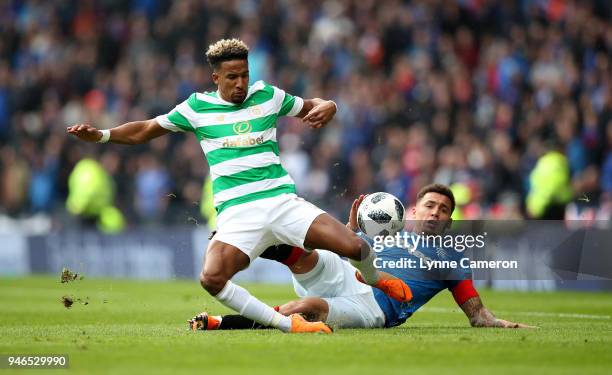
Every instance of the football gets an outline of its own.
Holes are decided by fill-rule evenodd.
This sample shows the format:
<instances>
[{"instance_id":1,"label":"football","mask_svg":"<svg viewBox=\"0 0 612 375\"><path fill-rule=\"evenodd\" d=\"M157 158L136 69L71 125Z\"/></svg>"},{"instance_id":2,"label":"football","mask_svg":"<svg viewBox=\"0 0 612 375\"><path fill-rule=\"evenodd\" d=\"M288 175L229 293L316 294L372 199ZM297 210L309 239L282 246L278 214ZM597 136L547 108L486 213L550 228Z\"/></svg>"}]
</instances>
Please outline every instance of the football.
<instances>
[{"instance_id":1,"label":"football","mask_svg":"<svg viewBox=\"0 0 612 375\"><path fill-rule=\"evenodd\" d=\"M400 200L391 194L384 192L378 192L366 196L359 207L357 215L358 226L361 231L371 238L378 236L394 235L404 227L404 207Z\"/></svg>"}]
</instances>

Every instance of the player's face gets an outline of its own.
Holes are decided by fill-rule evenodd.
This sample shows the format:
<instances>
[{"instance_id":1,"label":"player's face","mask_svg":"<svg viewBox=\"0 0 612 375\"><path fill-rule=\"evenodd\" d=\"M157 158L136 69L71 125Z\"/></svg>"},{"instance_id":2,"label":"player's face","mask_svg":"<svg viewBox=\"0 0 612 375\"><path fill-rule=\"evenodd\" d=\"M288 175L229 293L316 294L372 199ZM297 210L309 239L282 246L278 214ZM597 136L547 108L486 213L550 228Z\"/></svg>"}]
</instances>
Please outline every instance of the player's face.
<instances>
[{"instance_id":1,"label":"player's face","mask_svg":"<svg viewBox=\"0 0 612 375\"><path fill-rule=\"evenodd\" d=\"M441 233L447 228L451 221L451 200L445 195L433 192L428 192L419 200L413 209L413 219L416 220L414 227L416 233L437 234Z\"/></svg>"},{"instance_id":2,"label":"player's face","mask_svg":"<svg viewBox=\"0 0 612 375\"><path fill-rule=\"evenodd\" d=\"M249 77L248 60L232 60L222 62L219 67L213 72L212 77L214 82L217 86L222 99L237 104L242 103L246 98L249 82Z\"/></svg>"}]
</instances>

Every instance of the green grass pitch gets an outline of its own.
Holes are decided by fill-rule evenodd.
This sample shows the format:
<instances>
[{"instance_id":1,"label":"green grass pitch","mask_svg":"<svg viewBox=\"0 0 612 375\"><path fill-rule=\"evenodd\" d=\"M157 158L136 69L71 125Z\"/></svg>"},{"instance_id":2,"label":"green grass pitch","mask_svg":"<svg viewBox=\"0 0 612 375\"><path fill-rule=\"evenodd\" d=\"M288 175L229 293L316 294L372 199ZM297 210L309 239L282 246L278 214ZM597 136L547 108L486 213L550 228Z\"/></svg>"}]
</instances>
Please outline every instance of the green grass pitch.
<instances>
[{"instance_id":1,"label":"green grass pitch","mask_svg":"<svg viewBox=\"0 0 612 375\"><path fill-rule=\"evenodd\" d=\"M464 315L457 309L449 293L441 293L405 324L393 329L361 330L338 330L332 335L292 335L273 330L258 331L192 332L187 330L186 320L202 309L221 314L229 311L204 293L196 281L146 282L86 279L61 285L58 277L0 278L0 354L69 354L70 370L42 370L46 373L74 373L91 374L114 373L136 374L163 373L176 375L182 373L221 374L368 374L372 375L417 373L422 374L525 373L576 374L611 373L612 366L612 293L525 293L482 291L483 302L500 317L539 326L538 330L471 329ZM250 292L271 304L279 304L294 297L291 286L249 285ZM60 301L64 294L83 299L67 310ZM39 374L40 370L0 370L0 373Z\"/></svg>"}]
</instances>

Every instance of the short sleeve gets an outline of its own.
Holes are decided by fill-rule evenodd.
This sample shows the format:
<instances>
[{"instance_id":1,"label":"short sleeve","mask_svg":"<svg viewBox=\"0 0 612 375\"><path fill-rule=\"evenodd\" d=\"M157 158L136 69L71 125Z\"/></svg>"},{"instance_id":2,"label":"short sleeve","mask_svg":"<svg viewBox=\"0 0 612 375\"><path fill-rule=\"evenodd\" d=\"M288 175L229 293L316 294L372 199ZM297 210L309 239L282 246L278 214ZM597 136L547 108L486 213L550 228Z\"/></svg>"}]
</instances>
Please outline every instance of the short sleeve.
<instances>
[{"instance_id":1,"label":"short sleeve","mask_svg":"<svg viewBox=\"0 0 612 375\"><path fill-rule=\"evenodd\" d=\"M161 115L156 117L156 121L164 128L171 131L176 132L193 132L194 128L186 116L191 109L188 103L188 99L175 107L172 111L167 114Z\"/></svg>"},{"instance_id":2,"label":"short sleeve","mask_svg":"<svg viewBox=\"0 0 612 375\"><path fill-rule=\"evenodd\" d=\"M467 259L468 263L470 258L462 256L458 256L454 259L457 263L457 267L452 269L448 270L444 276L444 281L448 289L451 290L458 284L462 281L467 280L472 280L473 276L471 268L468 265L460 263L462 259ZM463 254L462 252L457 254Z\"/></svg>"},{"instance_id":3,"label":"short sleeve","mask_svg":"<svg viewBox=\"0 0 612 375\"><path fill-rule=\"evenodd\" d=\"M279 116L297 116L303 108L304 100L300 97L291 95L283 91L284 95L279 113L278 112Z\"/></svg>"}]
</instances>

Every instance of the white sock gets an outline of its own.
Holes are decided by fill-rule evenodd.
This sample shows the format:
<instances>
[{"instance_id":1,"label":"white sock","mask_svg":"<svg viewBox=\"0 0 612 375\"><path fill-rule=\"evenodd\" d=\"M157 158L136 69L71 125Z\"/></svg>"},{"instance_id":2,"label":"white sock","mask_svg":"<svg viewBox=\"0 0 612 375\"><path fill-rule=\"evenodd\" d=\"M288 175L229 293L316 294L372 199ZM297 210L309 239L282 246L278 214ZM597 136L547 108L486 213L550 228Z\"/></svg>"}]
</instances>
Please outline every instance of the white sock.
<instances>
[{"instance_id":1,"label":"white sock","mask_svg":"<svg viewBox=\"0 0 612 375\"><path fill-rule=\"evenodd\" d=\"M360 261L350 259L350 263L359 270L363 279L366 283L370 285L374 285L378 282L380 278L378 274L378 271L374 265L374 261L376 258L376 253L372 249L368 242L362 240L362 255L363 259ZM367 252L363 258L364 252Z\"/></svg>"},{"instance_id":2,"label":"white sock","mask_svg":"<svg viewBox=\"0 0 612 375\"><path fill-rule=\"evenodd\" d=\"M225 306L230 308L247 318L267 326L271 326L287 332L291 329L291 319L283 315L276 311L271 307L265 304L254 297L245 289L228 280L223 289L214 297Z\"/></svg>"}]
</instances>

